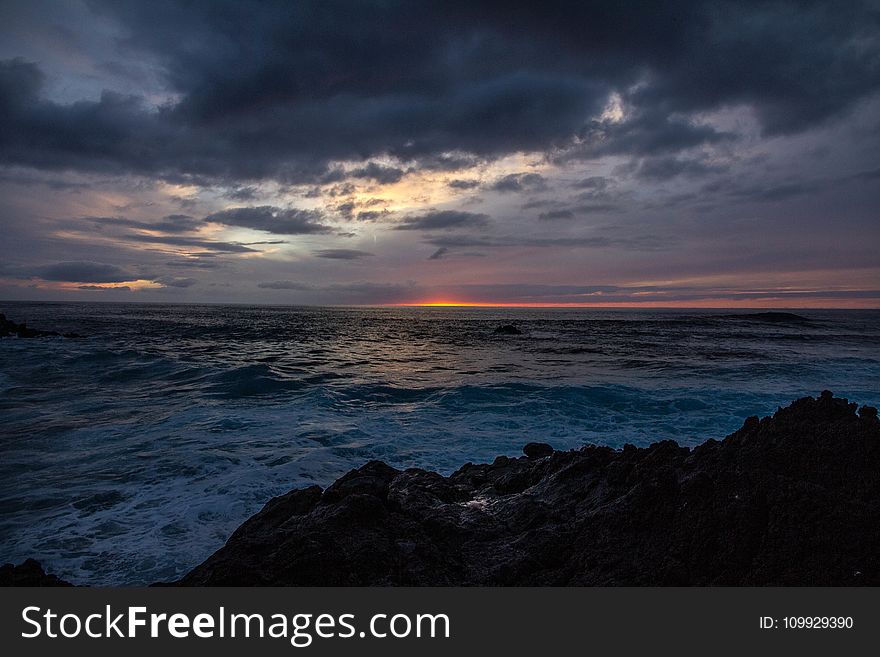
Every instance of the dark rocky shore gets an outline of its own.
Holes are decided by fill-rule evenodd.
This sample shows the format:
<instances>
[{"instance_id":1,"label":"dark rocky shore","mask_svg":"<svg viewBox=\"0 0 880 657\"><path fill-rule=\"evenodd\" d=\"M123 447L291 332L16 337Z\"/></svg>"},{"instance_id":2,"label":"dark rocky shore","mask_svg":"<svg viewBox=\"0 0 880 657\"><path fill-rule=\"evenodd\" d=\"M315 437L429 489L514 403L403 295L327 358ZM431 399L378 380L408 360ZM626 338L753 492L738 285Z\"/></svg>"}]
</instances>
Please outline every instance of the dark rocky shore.
<instances>
[{"instance_id":1,"label":"dark rocky shore","mask_svg":"<svg viewBox=\"0 0 880 657\"><path fill-rule=\"evenodd\" d=\"M804 397L767 419L749 418L740 430L721 441L711 440L691 450L666 440L641 449L594 447L560 453L541 443L527 445L525 458L498 457L491 465L467 464L448 477L418 469L400 471L376 460L348 473L324 491L316 485L275 498L234 533L226 545L176 584L187 586L227 585L880 585L880 422L875 409L848 403L825 392L817 399ZM10 584L17 569L7 566L0 573L0 582Z\"/></svg>"}]
</instances>

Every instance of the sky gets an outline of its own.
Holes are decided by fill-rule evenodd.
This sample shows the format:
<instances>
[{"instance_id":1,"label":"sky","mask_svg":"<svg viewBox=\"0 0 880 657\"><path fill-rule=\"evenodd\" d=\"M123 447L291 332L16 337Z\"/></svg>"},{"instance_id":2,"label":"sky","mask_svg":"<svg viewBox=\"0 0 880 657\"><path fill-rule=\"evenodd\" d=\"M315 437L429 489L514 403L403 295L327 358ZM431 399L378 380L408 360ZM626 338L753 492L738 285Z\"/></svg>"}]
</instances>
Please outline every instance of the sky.
<instances>
[{"instance_id":1,"label":"sky","mask_svg":"<svg viewBox=\"0 0 880 657\"><path fill-rule=\"evenodd\" d=\"M297 304L446 304L732 307L880 307L880 1L777 2L465 1L326 0L268 1L0 0L0 299Z\"/></svg>"}]
</instances>

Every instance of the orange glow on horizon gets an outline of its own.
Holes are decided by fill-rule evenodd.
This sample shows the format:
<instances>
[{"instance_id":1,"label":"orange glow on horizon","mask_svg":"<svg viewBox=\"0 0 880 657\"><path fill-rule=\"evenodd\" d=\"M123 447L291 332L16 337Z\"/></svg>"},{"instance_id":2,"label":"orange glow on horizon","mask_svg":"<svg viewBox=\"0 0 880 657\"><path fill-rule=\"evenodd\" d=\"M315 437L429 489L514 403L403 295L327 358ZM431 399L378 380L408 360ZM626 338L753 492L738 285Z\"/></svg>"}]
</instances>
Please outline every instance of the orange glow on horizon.
<instances>
[{"instance_id":1,"label":"orange glow on horizon","mask_svg":"<svg viewBox=\"0 0 880 657\"><path fill-rule=\"evenodd\" d=\"M631 309L647 308L694 309L701 308L714 309L737 308L748 309L752 308L775 309L878 309L878 303L872 299L847 299L835 298L787 299L783 297L770 297L761 299L747 298L741 300L723 299L699 299L677 302L655 300L639 302L505 302L437 300L383 304L389 307L455 308L459 307L490 308L625 308Z\"/></svg>"}]
</instances>

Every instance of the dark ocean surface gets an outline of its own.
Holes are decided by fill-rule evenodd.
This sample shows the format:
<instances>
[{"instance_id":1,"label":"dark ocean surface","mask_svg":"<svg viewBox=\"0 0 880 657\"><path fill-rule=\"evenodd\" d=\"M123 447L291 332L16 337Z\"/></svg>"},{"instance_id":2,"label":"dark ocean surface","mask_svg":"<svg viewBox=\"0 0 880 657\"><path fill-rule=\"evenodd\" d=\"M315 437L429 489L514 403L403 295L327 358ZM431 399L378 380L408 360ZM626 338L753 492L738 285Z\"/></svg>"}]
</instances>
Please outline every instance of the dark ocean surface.
<instances>
[{"instance_id":1,"label":"dark ocean surface","mask_svg":"<svg viewBox=\"0 0 880 657\"><path fill-rule=\"evenodd\" d=\"M221 546L230 533L271 497L314 482L323 485L370 459L382 459L397 467L420 466L448 473L468 461L489 461L499 454L518 455L524 443L535 440L570 449L584 444L643 445L669 437L689 446L733 432L748 415L766 415L795 398L828 389L863 404L880 405L880 311L795 311L809 321L767 321L740 315L750 311L412 308L321 308L4 302L0 308L11 319L41 329L78 332L85 338L0 339L0 563L35 557L63 578L85 584L139 584L178 577ZM521 328L523 335L495 335L494 328L510 322Z\"/></svg>"}]
</instances>

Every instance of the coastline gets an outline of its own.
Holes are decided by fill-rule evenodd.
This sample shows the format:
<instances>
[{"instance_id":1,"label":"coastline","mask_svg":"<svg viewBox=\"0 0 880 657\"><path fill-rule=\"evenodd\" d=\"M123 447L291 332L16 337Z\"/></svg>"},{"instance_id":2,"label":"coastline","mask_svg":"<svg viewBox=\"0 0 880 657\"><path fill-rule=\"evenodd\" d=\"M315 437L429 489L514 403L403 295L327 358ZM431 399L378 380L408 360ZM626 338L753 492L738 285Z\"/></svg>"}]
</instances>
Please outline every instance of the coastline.
<instances>
[{"instance_id":1,"label":"coastline","mask_svg":"<svg viewBox=\"0 0 880 657\"><path fill-rule=\"evenodd\" d=\"M226 586L627 585L880 585L880 425L875 408L853 404L826 391L817 398L801 398L767 418L748 418L740 429L720 441L710 440L690 450L668 439L641 449L627 444L622 450L593 446L557 452L542 443L532 444L522 458L499 457L491 464L466 464L448 477L420 469L397 470L376 460L346 474L324 490L314 485L274 498L236 530L223 547L173 585ZM0 568L0 584L21 586L64 584L32 562Z\"/></svg>"}]
</instances>

